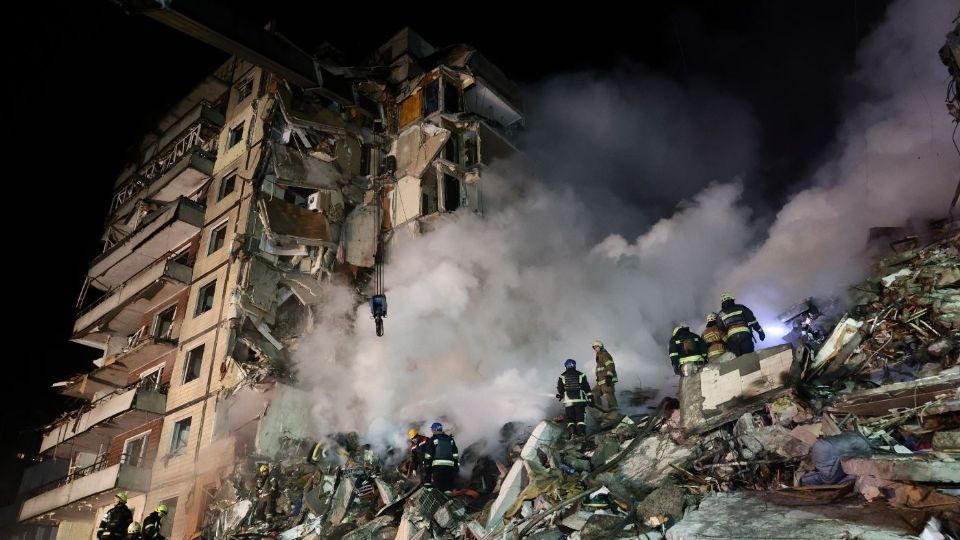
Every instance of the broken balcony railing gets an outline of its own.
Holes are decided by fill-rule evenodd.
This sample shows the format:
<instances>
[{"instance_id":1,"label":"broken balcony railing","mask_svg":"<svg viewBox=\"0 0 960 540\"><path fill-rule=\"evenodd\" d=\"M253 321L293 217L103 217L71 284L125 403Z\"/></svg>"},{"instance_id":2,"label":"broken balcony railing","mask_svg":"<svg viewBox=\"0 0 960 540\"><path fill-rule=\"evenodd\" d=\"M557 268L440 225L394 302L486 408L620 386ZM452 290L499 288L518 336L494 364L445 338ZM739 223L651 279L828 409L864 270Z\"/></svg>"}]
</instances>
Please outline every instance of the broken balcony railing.
<instances>
[{"instance_id":1,"label":"broken balcony railing","mask_svg":"<svg viewBox=\"0 0 960 540\"><path fill-rule=\"evenodd\" d=\"M113 466L118 463L123 464L128 463L132 455L124 453L119 456L119 461L115 461L108 455L100 456L95 463L85 467L73 468L67 475L50 481L27 491L23 493L22 498L27 499L66 485L79 479Z\"/></svg>"}]
</instances>

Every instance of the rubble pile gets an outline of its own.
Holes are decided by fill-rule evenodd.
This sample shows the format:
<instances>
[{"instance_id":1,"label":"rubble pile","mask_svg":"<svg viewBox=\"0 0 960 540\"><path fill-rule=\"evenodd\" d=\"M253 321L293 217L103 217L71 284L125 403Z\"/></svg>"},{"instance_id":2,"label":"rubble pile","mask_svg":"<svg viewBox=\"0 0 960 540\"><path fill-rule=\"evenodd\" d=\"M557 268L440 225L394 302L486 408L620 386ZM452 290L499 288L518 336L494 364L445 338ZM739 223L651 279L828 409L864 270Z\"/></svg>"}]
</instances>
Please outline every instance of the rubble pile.
<instances>
[{"instance_id":1,"label":"rubble pile","mask_svg":"<svg viewBox=\"0 0 960 540\"><path fill-rule=\"evenodd\" d=\"M304 442L267 461L278 488L272 501L265 501L258 487L257 466L265 461L252 458L212 496L206 529L208 538L350 539L581 539L632 538L677 540L742 537L747 529L757 538L955 538L960 534L960 258L956 233L950 239L901 253L881 262L878 274L855 288L855 304L822 342L775 346L737 357L723 357L681 381L679 399L668 398L646 414L625 415L591 408L589 436L571 438L557 421L545 419L500 458L467 450L462 456L471 473L460 476L460 488L445 493L421 482L399 451L378 456L354 434L337 436L318 445Z\"/></svg>"}]
</instances>

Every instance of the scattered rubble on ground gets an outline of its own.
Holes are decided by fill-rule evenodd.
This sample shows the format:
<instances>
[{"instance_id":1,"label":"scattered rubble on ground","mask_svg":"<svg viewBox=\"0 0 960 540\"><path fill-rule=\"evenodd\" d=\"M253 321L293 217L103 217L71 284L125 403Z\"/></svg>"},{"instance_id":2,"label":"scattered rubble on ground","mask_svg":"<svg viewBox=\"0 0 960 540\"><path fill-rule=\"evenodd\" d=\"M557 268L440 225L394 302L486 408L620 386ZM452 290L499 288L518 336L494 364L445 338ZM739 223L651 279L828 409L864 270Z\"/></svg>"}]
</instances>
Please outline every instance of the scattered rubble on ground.
<instances>
[{"instance_id":1,"label":"scattered rubble on ground","mask_svg":"<svg viewBox=\"0 0 960 540\"><path fill-rule=\"evenodd\" d=\"M212 496L206 522L207 538L359 539L595 539L618 538L682 540L741 537L746 529L756 538L959 538L960 520L960 233L922 249L915 247L880 262L877 275L854 288L852 308L815 342L775 346L735 358L722 358L682 382L679 399L666 399L650 414L613 417L601 413L591 419L592 435L569 441L559 423L547 420L532 428L525 443L506 450L504 458L466 454L461 487L448 495L420 484L400 450L376 457L355 433L333 436L313 448L314 440L288 445L270 461L253 458ZM257 466L267 461L280 486L272 519L266 519L255 486Z\"/></svg>"}]
</instances>

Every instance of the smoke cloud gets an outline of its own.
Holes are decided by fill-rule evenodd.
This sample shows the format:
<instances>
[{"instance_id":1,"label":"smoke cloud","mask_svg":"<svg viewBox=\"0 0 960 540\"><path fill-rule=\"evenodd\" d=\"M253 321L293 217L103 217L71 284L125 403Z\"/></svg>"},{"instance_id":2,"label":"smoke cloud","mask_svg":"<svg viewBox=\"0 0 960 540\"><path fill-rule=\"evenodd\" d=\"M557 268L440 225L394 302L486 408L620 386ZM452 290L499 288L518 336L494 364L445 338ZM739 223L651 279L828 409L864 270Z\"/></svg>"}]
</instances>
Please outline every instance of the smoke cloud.
<instances>
[{"instance_id":1,"label":"smoke cloud","mask_svg":"<svg viewBox=\"0 0 960 540\"><path fill-rule=\"evenodd\" d=\"M758 223L742 197L757 159L757 128L747 106L709 86L692 92L638 70L558 76L533 90L525 144L528 161L497 162L483 174L485 216L464 212L445 215L436 231L406 240L391 252L385 275L390 312L384 337L376 338L366 305L357 307L352 289L330 285L316 328L303 339L296 357L302 382L315 390L314 419L325 432L357 430L375 444L402 445L406 428L443 420L463 447L480 440L495 440L505 422L533 423L562 412L553 394L564 359L572 357L593 383L593 339L603 339L617 363L622 388L675 386L665 349L671 326L683 320L699 332L705 312L716 309L720 290L732 290L763 319L807 296L834 292L864 274L862 251L870 225L901 225L907 218L943 215L960 164L949 140L951 127L939 104L946 75L935 54L953 14L949 0L892 5L887 21L863 41L850 86L859 92L826 159L770 223ZM644 231L629 240L629 231Z\"/></svg>"}]
</instances>

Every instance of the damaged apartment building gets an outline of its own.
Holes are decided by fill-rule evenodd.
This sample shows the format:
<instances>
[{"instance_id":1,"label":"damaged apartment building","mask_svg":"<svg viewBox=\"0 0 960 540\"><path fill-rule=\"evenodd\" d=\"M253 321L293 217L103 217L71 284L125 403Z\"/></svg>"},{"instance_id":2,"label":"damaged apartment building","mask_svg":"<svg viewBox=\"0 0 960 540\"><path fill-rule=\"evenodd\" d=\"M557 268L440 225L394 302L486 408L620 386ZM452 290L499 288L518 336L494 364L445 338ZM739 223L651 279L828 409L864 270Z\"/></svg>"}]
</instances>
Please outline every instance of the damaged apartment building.
<instances>
[{"instance_id":1,"label":"damaged apartment building","mask_svg":"<svg viewBox=\"0 0 960 540\"><path fill-rule=\"evenodd\" d=\"M103 351L91 370L54 385L81 404L45 426L37 464L25 472L17 504L20 527L43 526L49 538L90 539L117 491L126 491L136 522L160 503L169 506L163 536L180 539L200 537L204 512L221 481L255 456L274 456L285 441L318 436L282 415L283 408L304 407L289 360L300 335L311 326L326 281L352 284L359 304L368 298L373 270L397 239L427 232L438 217L457 210L483 212L483 166L516 151L510 140L524 123L516 87L478 51L464 44L437 48L409 29L402 30L357 66L343 67L308 54L267 30L258 29L257 47L223 37L232 31L179 13L167 3L136 2L124 6L175 27L189 18L195 37L226 50L232 57L171 109L141 144L138 158L123 171L116 183L103 236L103 252L92 260L80 296L71 340ZM261 396L262 407L230 407L246 394Z\"/></svg>"}]
</instances>

